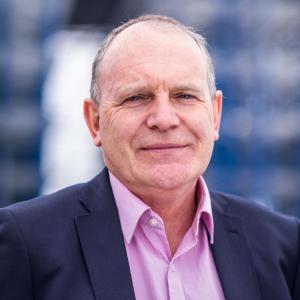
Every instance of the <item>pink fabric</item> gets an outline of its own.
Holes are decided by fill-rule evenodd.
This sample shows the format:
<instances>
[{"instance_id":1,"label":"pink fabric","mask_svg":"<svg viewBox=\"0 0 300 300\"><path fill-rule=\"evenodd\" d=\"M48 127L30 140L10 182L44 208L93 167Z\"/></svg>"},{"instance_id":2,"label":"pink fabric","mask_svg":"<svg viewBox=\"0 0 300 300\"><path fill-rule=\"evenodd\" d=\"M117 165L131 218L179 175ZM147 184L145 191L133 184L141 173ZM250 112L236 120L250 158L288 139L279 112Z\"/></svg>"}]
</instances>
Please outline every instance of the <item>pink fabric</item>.
<instances>
[{"instance_id":1,"label":"pink fabric","mask_svg":"<svg viewBox=\"0 0 300 300\"><path fill-rule=\"evenodd\" d=\"M110 181L118 209L128 257L135 294L137 300L163 300L168 299L175 300L188 300L192 299L213 300L225 299L223 293L210 248L209 243L213 243L213 239L214 227L209 193L203 178L199 178L198 198L199 202L197 211L192 225L184 237L181 243L173 257L171 255L162 219L148 206L133 194L114 176L110 172Z\"/></svg>"}]
</instances>

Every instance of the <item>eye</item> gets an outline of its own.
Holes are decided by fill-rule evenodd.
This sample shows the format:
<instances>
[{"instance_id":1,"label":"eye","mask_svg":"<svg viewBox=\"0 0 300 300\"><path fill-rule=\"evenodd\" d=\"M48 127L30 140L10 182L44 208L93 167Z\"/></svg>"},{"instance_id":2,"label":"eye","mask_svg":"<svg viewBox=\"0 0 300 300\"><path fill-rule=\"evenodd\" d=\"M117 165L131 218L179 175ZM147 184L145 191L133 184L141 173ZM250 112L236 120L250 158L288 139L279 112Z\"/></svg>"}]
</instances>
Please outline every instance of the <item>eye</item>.
<instances>
[{"instance_id":1,"label":"eye","mask_svg":"<svg viewBox=\"0 0 300 300\"><path fill-rule=\"evenodd\" d=\"M125 99L125 101L134 102L142 100L144 100L148 97L141 95L134 95L132 96L131 96Z\"/></svg>"},{"instance_id":2,"label":"eye","mask_svg":"<svg viewBox=\"0 0 300 300\"><path fill-rule=\"evenodd\" d=\"M193 99L196 97L190 94L180 94L175 97L186 100Z\"/></svg>"}]
</instances>

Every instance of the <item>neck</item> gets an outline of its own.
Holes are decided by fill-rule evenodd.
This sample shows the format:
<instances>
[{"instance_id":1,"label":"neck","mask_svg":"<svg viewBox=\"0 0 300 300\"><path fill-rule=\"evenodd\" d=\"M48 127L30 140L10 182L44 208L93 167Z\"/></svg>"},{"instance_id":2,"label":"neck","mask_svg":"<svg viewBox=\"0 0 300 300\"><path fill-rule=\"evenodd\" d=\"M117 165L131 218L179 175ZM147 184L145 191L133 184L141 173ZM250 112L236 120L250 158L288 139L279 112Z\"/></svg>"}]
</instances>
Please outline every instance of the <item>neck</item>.
<instances>
[{"instance_id":1,"label":"neck","mask_svg":"<svg viewBox=\"0 0 300 300\"><path fill-rule=\"evenodd\" d=\"M195 199L197 185L197 181L193 184L175 191L160 191L149 193L150 192L136 194L139 198L149 206L155 212L162 218L170 248L171 254L174 255L181 241L193 222L197 207Z\"/></svg>"}]
</instances>

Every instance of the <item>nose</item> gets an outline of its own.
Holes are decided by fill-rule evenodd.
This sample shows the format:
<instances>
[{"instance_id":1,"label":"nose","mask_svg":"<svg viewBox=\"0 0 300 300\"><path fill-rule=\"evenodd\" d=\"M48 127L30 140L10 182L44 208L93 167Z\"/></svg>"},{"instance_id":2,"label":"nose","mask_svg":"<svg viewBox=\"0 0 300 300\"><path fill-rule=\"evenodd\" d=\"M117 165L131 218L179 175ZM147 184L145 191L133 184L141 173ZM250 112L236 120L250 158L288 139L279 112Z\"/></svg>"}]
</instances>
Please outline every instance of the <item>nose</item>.
<instances>
[{"instance_id":1,"label":"nose","mask_svg":"<svg viewBox=\"0 0 300 300\"><path fill-rule=\"evenodd\" d=\"M152 107L151 107L146 121L148 128L153 129L157 129L161 131L166 131L166 130L178 127L180 121L176 111L174 107L174 105L170 100L168 96L160 96L153 100Z\"/></svg>"}]
</instances>

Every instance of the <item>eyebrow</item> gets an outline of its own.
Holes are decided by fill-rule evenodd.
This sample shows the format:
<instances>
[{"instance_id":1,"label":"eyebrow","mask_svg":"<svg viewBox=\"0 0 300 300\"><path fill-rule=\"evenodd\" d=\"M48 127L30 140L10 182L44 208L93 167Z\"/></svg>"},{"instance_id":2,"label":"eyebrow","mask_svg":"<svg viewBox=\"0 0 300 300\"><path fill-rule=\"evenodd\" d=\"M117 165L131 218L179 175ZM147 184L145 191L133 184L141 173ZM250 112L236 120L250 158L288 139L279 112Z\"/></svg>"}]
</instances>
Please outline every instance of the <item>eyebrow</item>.
<instances>
[{"instance_id":1,"label":"eyebrow","mask_svg":"<svg viewBox=\"0 0 300 300\"><path fill-rule=\"evenodd\" d=\"M151 86L147 84L141 84L134 82L125 86L119 85L121 86L117 87L115 91L119 98L120 97L127 97L125 96L130 95L133 93L138 93L142 91L144 92L148 91L149 93L151 90ZM178 84L180 85L175 85L171 87L171 91L181 91L192 92L196 93L202 97L204 98L205 94L202 88L194 84Z\"/></svg>"},{"instance_id":2,"label":"eyebrow","mask_svg":"<svg viewBox=\"0 0 300 300\"><path fill-rule=\"evenodd\" d=\"M183 84L185 85L178 85L173 88L174 90L183 91L190 91L200 94L202 96L204 96L204 92L202 88L199 87L194 85L186 84L187 85Z\"/></svg>"},{"instance_id":3,"label":"eyebrow","mask_svg":"<svg viewBox=\"0 0 300 300\"><path fill-rule=\"evenodd\" d=\"M116 88L115 92L119 95L123 96L129 94L134 93L140 90L149 90L149 85L143 84L131 83L133 84L126 85L125 87L121 85L121 86Z\"/></svg>"}]
</instances>

